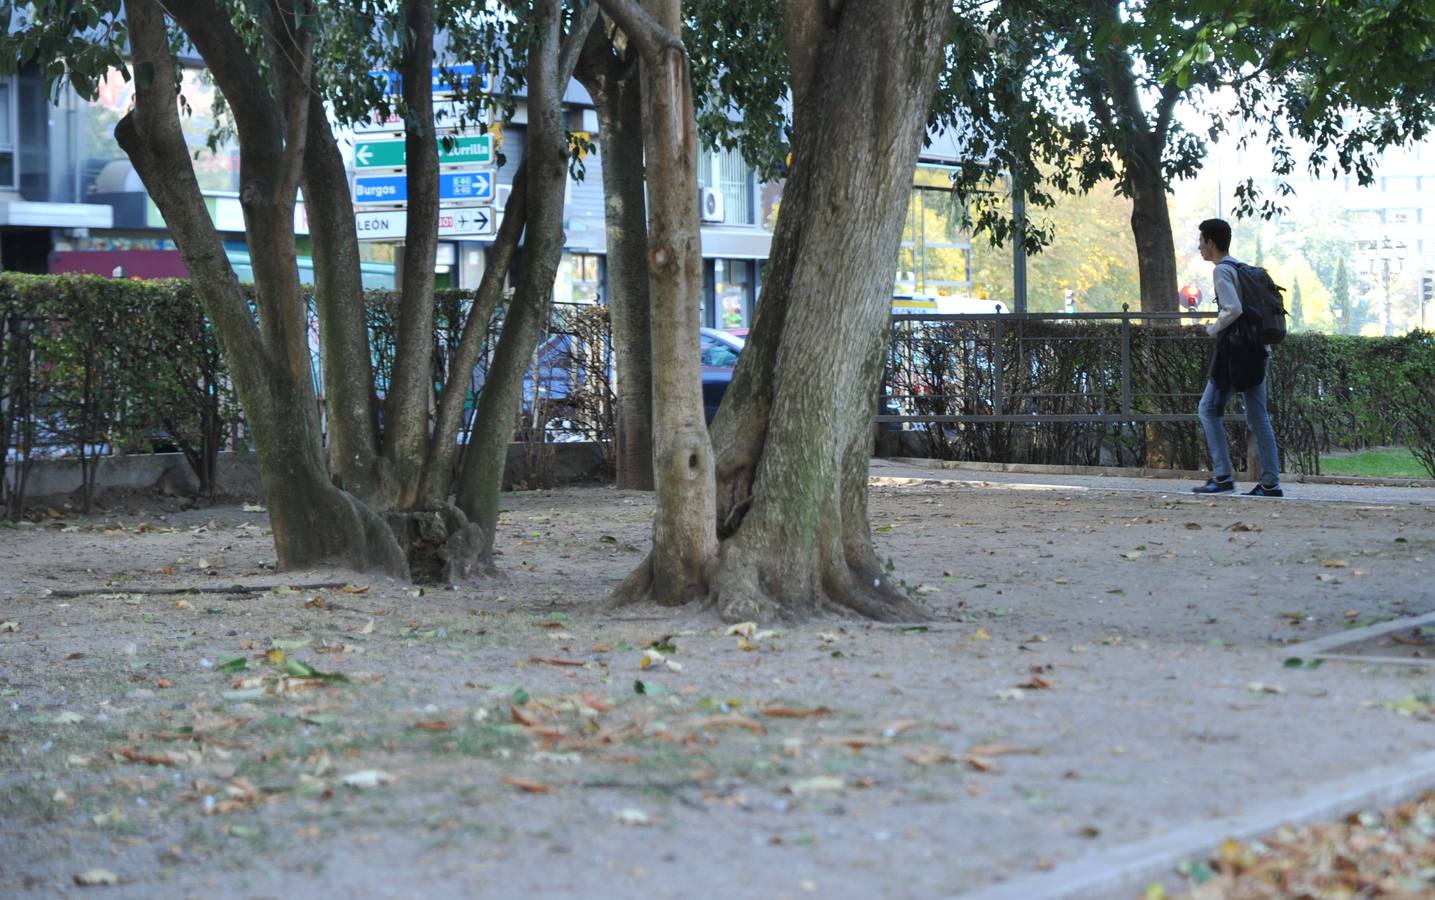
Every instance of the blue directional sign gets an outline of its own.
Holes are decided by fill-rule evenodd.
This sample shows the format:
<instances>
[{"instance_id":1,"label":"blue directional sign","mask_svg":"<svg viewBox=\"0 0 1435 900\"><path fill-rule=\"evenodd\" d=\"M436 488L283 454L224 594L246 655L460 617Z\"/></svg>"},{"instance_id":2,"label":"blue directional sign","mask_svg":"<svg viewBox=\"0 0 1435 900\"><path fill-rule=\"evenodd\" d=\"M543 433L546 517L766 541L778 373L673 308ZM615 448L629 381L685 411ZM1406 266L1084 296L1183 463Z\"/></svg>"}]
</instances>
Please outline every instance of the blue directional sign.
<instances>
[{"instance_id":1,"label":"blue directional sign","mask_svg":"<svg viewBox=\"0 0 1435 900\"><path fill-rule=\"evenodd\" d=\"M478 202L492 202L494 198L494 172L490 169L470 172L457 172L440 175L440 200L464 200Z\"/></svg>"},{"instance_id":2,"label":"blue directional sign","mask_svg":"<svg viewBox=\"0 0 1435 900\"><path fill-rule=\"evenodd\" d=\"M439 176L439 197L441 201L466 201L476 203L490 203L494 200L495 186L494 172L491 168L477 171L445 173ZM355 205L398 204L407 202L407 175L365 176L355 177L354 199Z\"/></svg>"},{"instance_id":3,"label":"blue directional sign","mask_svg":"<svg viewBox=\"0 0 1435 900\"><path fill-rule=\"evenodd\" d=\"M354 199L356 204L391 204L407 202L407 178L403 175L391 175L389 176L361 176L355 178Z\"/></svg>"},{"instance_id":4,"label":"blue directional sign","mask_svg":"<svg viewBox=\"0 0 1435 900\"><path fill-rule=\"evenodd\" d=\"M448 72L447 78L442 67L436 66L431 69L432 89L435 94L445 94L454 93L467 89L475 78L479 78L479 91L486 93L491 92L492 82L486 66L471 63L447 66ZM392 95L401 93L402 77L400 73L394 70L374 70L368 74L383 82L386 93Z\"/></svg>"}]
</instances>

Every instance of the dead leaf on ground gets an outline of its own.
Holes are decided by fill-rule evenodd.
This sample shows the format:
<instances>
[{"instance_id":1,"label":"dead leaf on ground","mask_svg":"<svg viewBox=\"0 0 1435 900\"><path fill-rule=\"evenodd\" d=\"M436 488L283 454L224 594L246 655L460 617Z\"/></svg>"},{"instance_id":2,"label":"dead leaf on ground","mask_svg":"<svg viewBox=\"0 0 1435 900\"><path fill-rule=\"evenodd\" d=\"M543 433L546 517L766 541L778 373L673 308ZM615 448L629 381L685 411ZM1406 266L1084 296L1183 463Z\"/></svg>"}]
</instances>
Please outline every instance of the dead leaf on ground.
<instances>
[{"instance_id":1,"label":"dead leaf on ground","mask_svg":"<svg viewBox=\"0 0 1435 900\"><path fill-rule=\"evenodd\" d=\"M777 718L806 718L830 715L832 710L825 706L807 709L777 706L760 709L760 713L765 716Z\"/></svg>"},{"instance_id":2,"label":"dead leaf on ground","mask_svg":"<svg viewBox=\"0 0 1435 900\"><path fill-rule=\"evenodd\" d=\"M11 621L0 622L0 633L13 633L18 632L19 626L17 622Z\"/></svg>"},{"instance_id":3,"label":"dead leaf on ground","mask_svg":"<svg viewBox=\"0 0 1435 900\"><path fill-rule=\"evenodd\" d=\"M586 661L552 657L536 656L531 656L527 661L533 664L538 664L565 667L582 667L586 665Z\"/></svg>"},{"instance_id":4,"label":"dead leaf on ground","mask_svg":"<svg viewBox=\"0 0 1435 900\"><path fill-rule=\"evenodd\" d=\"M514 787L526 793L541 794L551 793L553 789L550 785L540 781L514 776L504 776L499 779L501 783Z\"/></svg>"},{"instance_id":5,"label":"dead leaf on ground","mask_svg":"<svg viewBox=\"0 0 1435 900\"><path fill-rule=\"evenodd\" d=\"M119 883L119 876L112 871L102 868L94 868L74 875L73 880L76 885L83 886L113 886Z\"/></svg>"},{"instance_id":6,"label":"dead leaf on ground","mask_svg":"<svg viewBox=\"0 0 1435 900\"><path fill-rule=\"evenodd\" d=\"M984 773L994 773L999 771L995 764L988 760L978 755L968 754L966 757L966 762L969 768Z\"/></svg>"},{"instance_id":7,"label":"dead leaf on ground","mask_svg":"<svg viewBox=\"0 0 1435 900\"><path fill-rule=\"evenodd\" d=\"M1322 567L1328 568L1339 569L1348 567L1348 563L1346 560L1338 559L1326 559L1321 561Z\"/></svg>"},{"instance_id":8,"label":"dead leaf on ground","mask_svg":"<svg viewBox=\"0 0 1435 900\"><path fill-rule=\"evenodd\" d=\"M1033 675L1028 681L1019 685L1020 688L1044 690L1053 687L1051 682L1039 676Z\"/></svg>"},{"instance_id":9,"label":"dead leaf on ground","mask_svg":"<svg viewBox=\"0 0 1435 900\"><path fill-rule=\"evenodd\" d=\"M800 780L792 783L786 788L787 792L797 796L829 792L839 792L846 789L845 780L836 776L824 775Z\"/></svg>"},{"instance_id":10,"label":"dead leaf on ground","mask_svg":"<svg viewBox=\"0 0 1435 900\"><path fill-rule=\"evenodd\" d=\"M736 713L714 715L697 719L690 723L690 728L694 730L713 728L741 728L757 734L765 734L765 727L755 719Z\"/></svg>"},{"instance_id":11,"label":"dead leaf on ground","mask_svg":"<svg viewBox=\"0 0 1435 900\"><path fill-rule=\"evenodd\" d=\"M345 593L356 594L360 594L368 592L370 588L367 585L361 586L351 584L347 584L340 589Z\"/></svg>"},{"instance_id":12,"label":"dead leaf on ground","mask_svg":"<svg viewBox=\"0 0 1435 900\"><path fill-rule=\"evenodd\" d=\"M1043 751L1039 748L1035 748L1009 744L994 743L975 745L969 748L968 754L984 757L1007 755L1040 755Z\"/></svg>"},{"instance_id":13,"label":"dead leaf on ground","mask_svg":"<svg viewBox=\"0 0 1435 900\"><path fill-rule=\"evenodd\" d=\"M452 725L446 721L442 720L428 720L414 723L414 728L432 732L446 732L452 730Z\"/></svg>"},{"instance_id":14,"label":"dead leaf on ground","mask_svg":"<svg viewBox=\"0 0 1435 900\"><path fill-rule=\"evenodd\" d=\"M943 763L953 762L955 758L951 752L945 748L928 745L922 745L907 749L903 753L903 758L914 764L922 766L931 766Z\"/></svg>"},{"instance_id":15,"label":"dead leaf on ground","mask_svg":"<svg viewBox=\"0 0 1435 900\"><path fill-rule=\"evenodd\" d=\"M372 788L393 783L395 779L393 775L384 771L372 769L358 771L345 776L340 780L347 786L362 789Z\"/></svg>"}]
</instances>

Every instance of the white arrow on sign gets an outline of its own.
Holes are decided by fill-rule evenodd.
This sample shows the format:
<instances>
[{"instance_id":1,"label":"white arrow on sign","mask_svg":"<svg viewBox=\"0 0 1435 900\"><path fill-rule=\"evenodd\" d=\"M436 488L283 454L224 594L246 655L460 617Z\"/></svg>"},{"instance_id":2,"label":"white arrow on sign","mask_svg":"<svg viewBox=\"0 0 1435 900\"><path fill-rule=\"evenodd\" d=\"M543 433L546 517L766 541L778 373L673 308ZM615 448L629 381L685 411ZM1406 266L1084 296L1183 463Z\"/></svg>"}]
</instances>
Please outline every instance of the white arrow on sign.
<instances>
[{"instance_id":1,"label":"white arrow on sign","mask_svg":"<svg viewBox=\"0 0 1435 900\"><path fill-rule=\"evenodd\" d=\"M369 145L365 144L359 147L355 154L355 158L359 165L364 166L368 166L372 157L372 153Z\"/></svg>"},{"instance_id":2,"label":"white arrow on sign","mask_svg":"<svg viewBox=\"0 0 1435 900\"><path fill-rule=\"evenodd\" d=\"M493 208L487 205L469 206L441 207L438 213L438 234L439 238L462 237L490 237L494 235L497 223ZM362 241L381 241L402 240L406 233L406 211L402 209L355 212L355 222L358 239Z\"/></svg>"}]
</instances>

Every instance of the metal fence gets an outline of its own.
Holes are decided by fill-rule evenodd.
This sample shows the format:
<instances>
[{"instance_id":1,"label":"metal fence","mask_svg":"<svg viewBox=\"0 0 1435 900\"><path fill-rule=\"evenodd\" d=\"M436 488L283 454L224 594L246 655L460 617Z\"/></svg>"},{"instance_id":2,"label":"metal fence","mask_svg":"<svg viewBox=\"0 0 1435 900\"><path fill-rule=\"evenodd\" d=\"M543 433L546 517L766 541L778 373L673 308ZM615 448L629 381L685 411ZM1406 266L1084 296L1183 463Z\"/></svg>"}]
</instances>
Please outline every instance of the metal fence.
<instances>
[{"instance_id":1,"label":"metal fence","mask_svg":"<svg viewBox=\"0 0 1435 900\"><path fill-rule=\"evenodd\" d=\"M885 381L888 414L878 415L879 426L923 433L925 450L936 457L1088 465L1151 465L1197 468L1205 458L1196 409L1205 384L1212 343L1202 327L1215 313L1145 313L1126 310L1120 313L893 315ZM1243 419L1228 409L1227 421Z\"/></svg>"}]
</instances>

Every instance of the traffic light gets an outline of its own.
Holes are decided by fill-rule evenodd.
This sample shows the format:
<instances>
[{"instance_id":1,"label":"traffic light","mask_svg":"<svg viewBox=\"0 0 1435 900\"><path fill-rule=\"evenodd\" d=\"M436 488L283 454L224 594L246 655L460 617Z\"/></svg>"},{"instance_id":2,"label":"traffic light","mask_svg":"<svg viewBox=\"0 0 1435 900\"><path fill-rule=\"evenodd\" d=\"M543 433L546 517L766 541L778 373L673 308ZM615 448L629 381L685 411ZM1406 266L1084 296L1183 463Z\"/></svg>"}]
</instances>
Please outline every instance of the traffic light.
<instances>
[{"instance_id":1,"label":"traffic light","mask_svg":"<svg viewBox=\"0 0 1435 900\"><path fill-rule=\"evenodd\" d=\"M1435 274L1427 273L1422 276L1420 296L1422 303L1428 303L1435 299Z\"/></svg>"},{"instance_id":2,"label":"traffic light","mask_svg":"<svg viewBox=\"0 0 1435 900\"><path fill-rule=\"evenodd\" d=\"M1188 283L1182 287L1179 293L1183 306L1188 310L1195 310L1202 298L1202 293L1199 287L1193 284Z\"/></svg>"}]
</instances>

